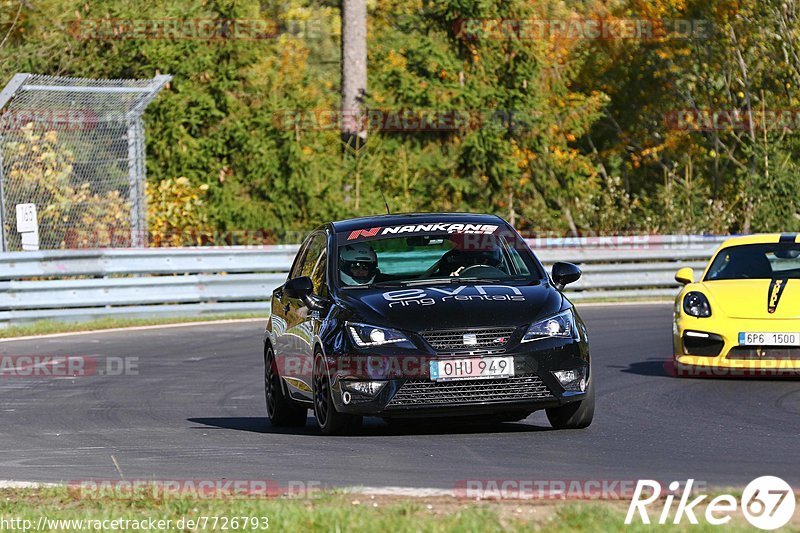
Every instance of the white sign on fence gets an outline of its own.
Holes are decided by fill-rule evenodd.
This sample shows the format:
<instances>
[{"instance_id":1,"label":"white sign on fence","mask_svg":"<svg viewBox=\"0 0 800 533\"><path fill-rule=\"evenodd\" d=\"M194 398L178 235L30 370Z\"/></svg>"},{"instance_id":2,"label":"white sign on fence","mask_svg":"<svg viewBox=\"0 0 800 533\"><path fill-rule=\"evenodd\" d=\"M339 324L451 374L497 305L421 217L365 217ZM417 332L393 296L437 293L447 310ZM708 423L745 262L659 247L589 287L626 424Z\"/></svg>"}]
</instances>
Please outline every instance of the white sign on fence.
<instances>
[{"instance_id":1,"label":"white sign on fence","mask_svg":"<svg viewBox=\"0 0 800 533\"><path fill-rule=\"evenodd\" d=\"M16 204L16 211L17 230L21 235L21 244L24 251L39 251L39 232L36 205L32 203L26 204Z\"/></svg>"}]
</instances>

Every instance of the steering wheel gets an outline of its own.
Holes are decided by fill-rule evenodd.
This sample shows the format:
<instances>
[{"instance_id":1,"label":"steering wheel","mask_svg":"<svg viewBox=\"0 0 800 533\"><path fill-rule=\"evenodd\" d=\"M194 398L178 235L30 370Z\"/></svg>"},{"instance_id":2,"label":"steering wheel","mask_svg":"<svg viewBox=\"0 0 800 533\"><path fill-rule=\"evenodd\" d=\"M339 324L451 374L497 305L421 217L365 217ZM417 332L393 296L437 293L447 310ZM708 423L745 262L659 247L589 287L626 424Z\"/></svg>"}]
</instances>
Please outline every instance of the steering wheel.
<instances>
[{"instance_id":1,"label":"steering wheel","mask_svg":"<svg viewBox=\"0 0 800 533\"><path fill-rule=\"evenodd\" d=\"M500 276L505 276L508 274L503 271L495 267L488 265L477 264L469 266L460 271L459 276L469 273L473 273L473 276L479 272L487 277Z\"/></svg>"}]
</instances>

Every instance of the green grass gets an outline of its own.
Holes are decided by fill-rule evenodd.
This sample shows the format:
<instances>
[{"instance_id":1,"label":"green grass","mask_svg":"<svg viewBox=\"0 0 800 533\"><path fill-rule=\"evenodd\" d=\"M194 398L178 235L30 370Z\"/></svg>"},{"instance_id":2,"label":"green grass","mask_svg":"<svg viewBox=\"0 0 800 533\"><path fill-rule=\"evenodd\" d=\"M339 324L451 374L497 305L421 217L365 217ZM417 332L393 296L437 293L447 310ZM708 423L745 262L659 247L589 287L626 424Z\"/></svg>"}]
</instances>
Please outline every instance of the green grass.
<instances>
[{"instance_id":1,"label":"green grass","mask_svg":"<svg viewBox=\"0 0 800 533\"><path fill-rule=\"evenodd\" d=\"M41 321L22 326L11 326L7 328L0 329L0 338L5 338L82 331L91 331L127 327L198 322L220 320L263 318L266 323L266 312L264 313L243 313L219 315L211 315L192 317L165 317L143 318L107 318L90 321L80 322Z\"/></svg>"},{"instance_id":2,"label":"green grass","mask_svg":"<svg viewBox=\"0 0 800 533\"><path fill-rule=\"evenodd\" d=\"M150 497L120 498L105 496L78 497L78 492L59 487L40 489L0 489L0 518L29 520L35 524L43 514L50 519L85 519L172 520L174 524L183 517L194 519L201 517L267 517L270 531L276 531L443 532L545 531L549 532L602 531L681 531L702 532L721 531L718 527L703 525L693 526L687 523L679 527L667 526L623 525L628 502L620 501L597 502L525 501L473 501L449 498L403 498L324 492L309 498L223 499L157 498ZM726 526L725 531L745 531L743 519L736 517L733 523ZM254 531L262 529L240 526L239 530ZM62 531L78 530L73 526ZM196 530L213 530L210 526ZM223 529L219 521L217 530Z\"/></svg>"}]
</instances>

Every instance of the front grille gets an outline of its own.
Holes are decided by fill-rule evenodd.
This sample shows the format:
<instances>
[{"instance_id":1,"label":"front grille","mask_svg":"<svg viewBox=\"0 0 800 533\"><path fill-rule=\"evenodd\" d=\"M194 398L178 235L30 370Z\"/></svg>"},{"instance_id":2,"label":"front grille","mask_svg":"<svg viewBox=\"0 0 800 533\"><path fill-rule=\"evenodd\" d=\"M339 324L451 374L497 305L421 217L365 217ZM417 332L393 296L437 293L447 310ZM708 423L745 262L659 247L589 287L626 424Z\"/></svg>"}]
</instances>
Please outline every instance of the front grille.
<instances>
[{"instance_id":1,"label":"front grille","mask_svg":"<svg viewBox=\"0 0 800 533\"><path fill-rule=\"evenodd\" d=\"M479 380L464 380L444 382L437 382L426 380L408 380L400 388L387 407L453 405L520 400L544 400L553 398L552 394L538 376L531 374L499 379Z\"/></svg>"},{"instance_id":2,"label":"front grille","mask_svg":"<svg viewBox=\"0 0 800 533\"><path fill-rule=\"evenodd\" d=\"M472 329L444 330L430 330L421 332L421 336L437 351L442 352L476 351L481 350L493 350L501 348L506 345L509 339L514 332L515 328L474 328Z\"/></svg>"},{"instance_id":3,"label":"front grille","mask_svg":"<svg viewBox=\"0 0 800 533\"><path fill-rule=\"evenodd\" d=\"M683 333L683 342L685 353L689 355L706 356L714 357L719 355L724 347L724 339L717 334L689 331Z\"/></svg>"},{"instance_id":4,"label":"front grille","mask_svg":"<svg viewBox=\"0 0 800 533\"><path fill-rule=\"evenodd\" d=\"M760 360L764 359L777 360L800 360L800 348L796 347L752 347L738 346L731 349L727 356L728 359L745 360Z\"/></svg>"}]
</instances>

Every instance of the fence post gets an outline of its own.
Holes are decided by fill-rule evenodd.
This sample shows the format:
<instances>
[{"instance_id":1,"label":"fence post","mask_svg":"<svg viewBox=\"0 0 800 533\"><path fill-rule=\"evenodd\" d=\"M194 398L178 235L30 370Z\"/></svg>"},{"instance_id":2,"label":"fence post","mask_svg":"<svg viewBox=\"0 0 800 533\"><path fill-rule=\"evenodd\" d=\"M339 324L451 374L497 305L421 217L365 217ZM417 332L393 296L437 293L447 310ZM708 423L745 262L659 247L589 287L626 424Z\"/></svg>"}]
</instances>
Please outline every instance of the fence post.
<instances>
[{"instance_id":1,"label":"fence post","mask_svg":"<svg viewBox=\"0 0 800 533\"><path fill-rule=\"evenodd\" d=\"M6 221L5 208L5 200L3 184L4 179L3 144L3 140L2 131L5 126L5 121L0 117L0 252L4 252L8 251L5 221ZM30 76L28 73L19 73L14 75L10 82L0 92L0 109L1 111ZM11 120L15 120L12 115Z\"/></svg>"},{"instance_id":2,"label":"fence post","mask_svg":"<svg viewBox=\"0 0 800 533\"><path fill-rule=\"evenodd\" d=\"M131 235L131 247L143 247L147 245L145 236L147 231L146 212L143 208L144 200L144 181L141 142L141 119L136 118L129 122L127 130L129 176L129 190L131 209L130 213Z\"/></svg>"},{"instance_id":3,"label":"fence post","mask_svg":"<svg viewBox=\"0 0 800 533\"><path fill-rule=\"evenodd\" d=\"M156 75L149 85L150 94L129 111L126 117L128 125L127 133L128 149L129 175L131 213L131 247L148 247L148 239L147 206L146 189L146 148L143 122L141 116L146 107L173 77L169 75Z\"/></svg>"},{"instance_id":4,"label":"fence post","mask_svg":"<svg viewBox=\"0 0 800 533\"><path fill-rule=\"evenodd\" d=\"M5 205L3 189L3 182L4 178L3 167L2 140L2 135L0 135L0 252L7 252L5 221Z\"/></svg>"}]
</instances>

